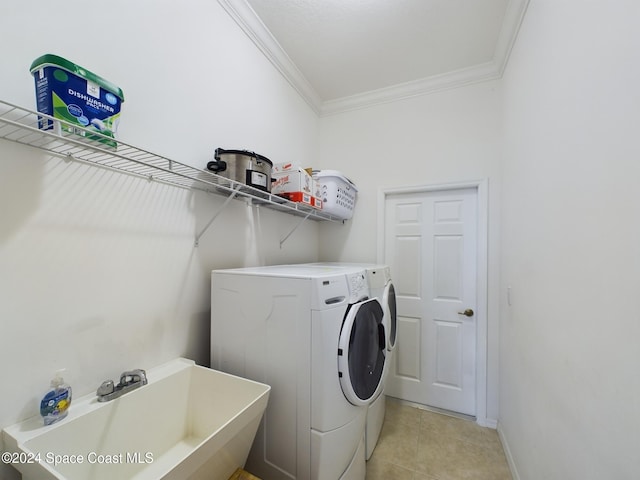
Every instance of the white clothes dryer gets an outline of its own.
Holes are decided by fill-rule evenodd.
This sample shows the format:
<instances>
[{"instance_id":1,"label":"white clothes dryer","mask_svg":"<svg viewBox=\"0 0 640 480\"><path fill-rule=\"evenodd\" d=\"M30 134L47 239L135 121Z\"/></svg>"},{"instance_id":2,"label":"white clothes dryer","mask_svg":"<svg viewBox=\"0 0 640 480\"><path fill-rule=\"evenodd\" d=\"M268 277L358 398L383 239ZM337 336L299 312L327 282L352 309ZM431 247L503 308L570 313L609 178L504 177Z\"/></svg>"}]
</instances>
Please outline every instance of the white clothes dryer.
<instances>
[{"instance_id":1,"label":"white clothes dryer","mask_svg":"<svg viewBox=\"0 0 640 480\"><path fill-rule=\"evenodd\" d=\"M247 470L264 479L363 480L365 476L364 430L368 403L380 394L386 356L383 321L384 312L379 302L370 296L365 271L357 266L349 269L304 264L212 271L211 367L266 383L272 386L269 403L247 462Z\"/></svg>"},{"instance_id":2,"label":"white clothes dryer","mask_svg":"<svg viewBox=\"0 0 640 480\"><path fill-rule=\"evenodd\" d=\"M383 385L386 381L388 370L392 364L391 360L396 343L397 321L395 289L391 278L390 267L383 265L368 265L365 270L370 287L370 295L380 301L384 311L383 324L385 328L386 360L387 369L384 374ZM380 395L373 400L368 407L365 431L365 448L367 461L371 456L377 443L384 422L385 412L385 400L384 389Z\"/></svg>"},{"instance_id":3,"label":"white clothes dryer","mask_svg":"<svg viewBox=\"0 0 640 480\"><path fill-rule=\"evenodd\" d=\"M396 342L397 324L395 289L391 277L390 266L379 264L356 263L322 262L308 265L320 265L333 268L343 268L347 270L358 268L364 269L368 281L370 297L378 300L384 309L383 324L385 332L385 346L386 350L385 369L383 373L383 389L371 401L368 405L365 432L365 447L367 460L371 457L380 435L385 417L385 404L384 385L387 375L387 369L391 367L391 359Z\"/></svg>"}]
</instances>

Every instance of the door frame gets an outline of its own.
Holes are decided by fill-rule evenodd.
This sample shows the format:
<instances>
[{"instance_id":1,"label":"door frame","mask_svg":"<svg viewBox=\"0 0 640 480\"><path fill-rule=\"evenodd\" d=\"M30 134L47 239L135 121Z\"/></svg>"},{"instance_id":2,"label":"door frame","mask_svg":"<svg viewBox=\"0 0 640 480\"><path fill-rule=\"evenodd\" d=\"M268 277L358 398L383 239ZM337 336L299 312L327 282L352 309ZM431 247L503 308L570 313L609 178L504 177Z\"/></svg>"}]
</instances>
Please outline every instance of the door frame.
<instances>
[{"instance_id":1,"label":"door frame","mask_svg":"<svg viewBox=\"0 0 640 480\"><path fill-rule=\"evenodd\" d=\"M389 188L381 187L378 192L377 263L384 263L385 239L385 228L386 224L385 211L385 203L388 196L402 194L439 192L462 189L475 189L477 193L477 271L476 275L477 295L476 326L476 422L483 426L495 426L492 421L487 420L487 377L488 313L488 194L489 180L485 179L455 183L425 185Z\"/></svg>"}]
</instances>

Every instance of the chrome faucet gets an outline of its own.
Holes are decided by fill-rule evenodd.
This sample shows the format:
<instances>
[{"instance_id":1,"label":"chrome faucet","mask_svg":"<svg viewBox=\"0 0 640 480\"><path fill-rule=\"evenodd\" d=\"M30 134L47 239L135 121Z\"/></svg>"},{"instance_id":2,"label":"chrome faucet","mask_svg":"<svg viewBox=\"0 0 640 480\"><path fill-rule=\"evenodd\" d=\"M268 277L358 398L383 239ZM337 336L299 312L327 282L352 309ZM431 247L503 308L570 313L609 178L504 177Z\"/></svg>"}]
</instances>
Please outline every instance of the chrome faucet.
<instances>
[{"instance_id":1,"label":"chrome faucet","mask_svg":"<svg viewBox=\"0 0 640 480\"><path fill-rule=\"evenodd\" d=\"M103 402L109 401L119 397L128 392L136 389L148 383L145 370L140 369L136 369L121 373L120 382L115 386L113 380L108 380L103 382L97 391L98 401Z\"/></svg>"}]
</instances>

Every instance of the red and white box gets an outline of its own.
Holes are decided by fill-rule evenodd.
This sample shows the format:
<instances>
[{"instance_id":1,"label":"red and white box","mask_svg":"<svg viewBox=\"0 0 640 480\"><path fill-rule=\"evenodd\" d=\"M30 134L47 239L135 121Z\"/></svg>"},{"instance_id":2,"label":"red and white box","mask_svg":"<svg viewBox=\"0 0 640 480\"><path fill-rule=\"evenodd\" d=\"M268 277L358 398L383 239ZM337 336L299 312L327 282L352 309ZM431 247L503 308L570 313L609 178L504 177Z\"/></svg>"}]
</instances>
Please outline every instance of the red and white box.
<instances>
[{"instance_id":1,"label":"red and white box","mask_svg":"<svg viewBox=\"0 0 640 480\"><path fill-rule=\"evenodd\" d=\"M275 164L272 170L272 178L271 193L288 198L290 201L303 203L318 209L322 209L322 202L317 195L319 190L316 182L306 170L295 164Z\"/></svg>"},{"instance_id":2,"label":"red and white box","mask_svg":"<svg viewBox=\"0 0 640 480\"><path fill-rule=\"evenodd\" d=\"M278 195L288 199L288 200L299 203L302 203L318 209L322 209L322 201L318 198L302 192L285 192Z\"/></svg>"}]
</instances>

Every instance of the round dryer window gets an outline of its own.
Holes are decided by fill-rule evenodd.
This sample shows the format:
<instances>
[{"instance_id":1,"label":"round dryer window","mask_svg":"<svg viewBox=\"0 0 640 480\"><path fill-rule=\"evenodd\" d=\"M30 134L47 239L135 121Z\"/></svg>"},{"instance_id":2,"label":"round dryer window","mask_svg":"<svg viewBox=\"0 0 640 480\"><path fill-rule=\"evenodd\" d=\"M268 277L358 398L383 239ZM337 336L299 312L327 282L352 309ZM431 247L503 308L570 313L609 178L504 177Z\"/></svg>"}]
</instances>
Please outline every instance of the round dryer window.
<instances>
[{"instance_id":1,"label":"round dryer window","mask_svg":"<svg viewBox=\"0 0 640 480\"><path fill-rule=\"evenodd\" d=\"M383 309L377 299L369 299L352 305L348 311L342 327L339 341L338 364L340 383L346 398L354 405L366 405L371 401L382 387L381 382L385 359L385 333L383 323Z\"/></svg>"}]
</instances>

